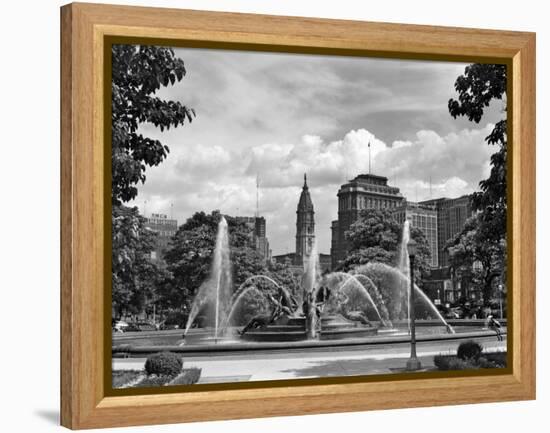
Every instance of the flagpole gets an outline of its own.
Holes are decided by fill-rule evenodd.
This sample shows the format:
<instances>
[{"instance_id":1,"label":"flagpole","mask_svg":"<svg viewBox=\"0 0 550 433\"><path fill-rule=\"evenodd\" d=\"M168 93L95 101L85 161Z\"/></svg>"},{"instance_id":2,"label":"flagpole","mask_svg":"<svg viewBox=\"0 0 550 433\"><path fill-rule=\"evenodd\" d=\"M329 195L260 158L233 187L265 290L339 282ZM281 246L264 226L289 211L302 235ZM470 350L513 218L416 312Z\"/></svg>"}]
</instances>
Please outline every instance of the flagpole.
<instances>
[{"instance_id":1,"label":"flagpole","mask_svg":"<svg viewBox=\"0 0 550 433\"><path fill-rule=\"evenodd\" d=\"M371 145L370 140L368 144L369 152L369 174L371 174Z\"/></svg>"}]
</instances>

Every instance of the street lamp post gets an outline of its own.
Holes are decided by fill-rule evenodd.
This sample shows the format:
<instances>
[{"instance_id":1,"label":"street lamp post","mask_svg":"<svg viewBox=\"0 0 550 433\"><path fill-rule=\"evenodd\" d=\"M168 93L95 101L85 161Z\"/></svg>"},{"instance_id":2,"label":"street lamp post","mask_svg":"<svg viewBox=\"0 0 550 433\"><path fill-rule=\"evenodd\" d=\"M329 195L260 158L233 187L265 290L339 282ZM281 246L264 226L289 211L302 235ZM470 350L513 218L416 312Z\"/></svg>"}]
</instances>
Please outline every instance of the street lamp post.
<instances>
[{"instance_id":1,"label":"street lamp post","mask_svg":"<svg viewBox=\"0 0 550 433\"><path fill-rule=\"evenodd\" d=\"M409 299L411 346L411 350L410 357L407 361L406 366L406 371L415 371L421 369L421 364L417 357L416 350L415 318L414 287L414 263L417 250L417 243L412 239L408 242L407 246L410 264L410 282Z\"/></svg>"},{"instance_id":2,"label":"street lamp post","mask_svg":"<svg viewBox=\"0 0 550 433\"><path fill-rule=\"evenodd\" d=\"M499 301L500 315L500 319L503 319L503 285L501 284L498 285L499 295Z\"/></svg>"}]
</instances>

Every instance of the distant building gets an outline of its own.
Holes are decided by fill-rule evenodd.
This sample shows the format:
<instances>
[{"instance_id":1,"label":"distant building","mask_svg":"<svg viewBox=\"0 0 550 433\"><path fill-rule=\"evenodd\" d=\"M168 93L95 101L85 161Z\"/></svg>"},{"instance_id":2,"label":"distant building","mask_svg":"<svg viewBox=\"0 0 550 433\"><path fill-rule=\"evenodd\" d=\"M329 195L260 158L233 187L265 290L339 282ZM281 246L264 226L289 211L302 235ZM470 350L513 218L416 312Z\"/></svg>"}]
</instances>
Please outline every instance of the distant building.
<instances>
[{"instance_id":1,"label":"distant building","mask_svg":"<svg viewBox=\"0 0 550 433\"><path fill-rule=\"evenodd\" d=\"M472 283L473 275L472 269L454 269L447 266L431 270L430 275L422 281L423 286L423 290L430 299L434 300L438 300L445 303L453 303L463 299L470 301L478 301L483 298L481 290Z\"/></svg>"},{"instance_id":2,"label":"distant building","mask_svg":"<svg viewBox=\"0 0 550 433\"><path fill-rule=\"evenodd\" d=\"M172 238L176 234L178 227L177 220L168 218L166 214L160 214L152 213L151 217L145 218L145 227L158 234L155 248L151 253L151 259L156 260L162 260Z\"/></svg>"},{"instance_id":3,"label":"distant building","mask_svg":"<svg viewBox=\"0 0 550 433\"><path fill-rule=\"evenodd\" d=\"M260 253L266 260L271 260L271 252L269 242L266 235L266 221L264 217L255 217L255 236L256 248Z\"/></svg>"},{"instance_id":4,"label":"distant building","mask_svg":"<svg viewBox=\"0 0 550 433\"><path fill-rule=\"evenodd\" d=\"M418 204L434 206L437 212L438 262L439 267L445 267L449 265L449 257L448 252L444 250L447 242L461 232L465 225L467 219L473 215L470 195L465 195L454 199L444 198L423 201Z\"/></svg>"},{"instance_id":5,"label":"distant building","mask_svg":"<svg viewBox=\"0 0 550 433\"><path fill-rule=\"evenodd\" d=\"M312 252L315 241L315 231L314 208L308 188L306 175L304 173L304 182L301 194L298 203L296 213L296 249L294 253L290 253L273 256L273 260L279 263L286 264L294 268L297 273L302 272L304 263ZM330 270L331 266L330 254L320 254L320 266L323 271Z\"/></svg>"},{"instance_id":6,"label":"distant building","mask_svg":"<svg viewBox=\"0 0 550 433\"><path fill-rule=\"evenodd\" d=\"M437 225L438 221L436 209L434 205L423 204L407 201L403 201L401 205L392 211L395 219L399 224L403 224L408 218L412 227L420 229L426 238L430 249L431 256L429 264L432 268L438 268L438 234Z\"/></svg>"},{"instance_id":7,"label":"distant building","mask_svg":"<svg viewBox=\"0 0 550 433\"><path fill-rule=\"evenodd\" d=\"M388 186L388 180L386 177L369 174L362 174L347 183L342 185L337 193L338 201L338 219L332 222L331 226L332 236L331 249L332 269L335 269L345 258L349 249L349 244L345 238L345 232L349 230L351 225L359 219L360 212L364 209L388 209L392 210L401 205L404 199L397 187Z\"/></svg>"},{"instance_id":8,"label":"distant building","mask_svg":"<svg viewBox=\"0 0 550 433\"><path fill-rule=\"evenodd\" d=\"M264 217L235 216L235 220L245 224L249 231L250 246L256 249L265 260L271 260L271 252L268 240L266 236L266 221Z\"/></svg>"},{"instance_id":9,"label":"distant building","mask_svg":"<svg viewBox=\"0 0 550 433\"><path fill-rule=\"evenodd\" d=\"M319 263L321 270L322 273L330 272L332 268L332 262L331 255L329 254L319 254Z\"/></svg>"},{"instance_id":10,"label":"distant building","mask_svg":"<svg viewBox=\"0 0 550 433\"><path fill-rule=\"evenodd\" d=\"M423 205L433 206L437 213L437 227L438 245L437 249L438 261L438 269L434 269L424 282L425 289L431 299L440 299L444 302L452 303L464 298L471 300L477 300L481 298L481 293L472 283L472 269L454 269L450 266L448 253L446 249L447 243L463 230L466 222L473 214L470 195L466 195L456 198L440 198L419 202Z\"/></svg>"}]
</instances>

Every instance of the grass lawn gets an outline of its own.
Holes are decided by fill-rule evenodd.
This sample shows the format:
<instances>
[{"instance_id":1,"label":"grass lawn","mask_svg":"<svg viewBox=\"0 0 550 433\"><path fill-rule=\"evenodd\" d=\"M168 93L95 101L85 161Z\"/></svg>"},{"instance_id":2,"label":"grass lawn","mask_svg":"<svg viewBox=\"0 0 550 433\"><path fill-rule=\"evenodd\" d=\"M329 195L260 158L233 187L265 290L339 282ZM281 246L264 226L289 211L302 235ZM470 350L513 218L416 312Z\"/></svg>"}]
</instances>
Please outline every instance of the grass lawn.
<instances>
[{"instance_id":1,"label":"grass lawn","mask_svg":"<svg viewBox=\"0 0 550 433\"><path fill-rule=\"evenodd\" d=\"M112 388L120 388L127 384L137 380L138 377L144 373L138 370L112 370Z\"/></svg>"},{"instance_id":2,"label":"grass lawn","mask_svg":"<svg viewBox=\"0 0 550 433\"><path fill-rule=\"evenodd\" d=\"M134 370L113 370L112 375L112 384L113 388L122 388L127 386L131 388L138 387L153 387L179 385L188 385L197 383L200 378L201 370L200 368L190 368L188 369L183 369L181 373L175 377L165 376L155 376L157 375L146 376L144 371ZM141 380L137 381L140 376L144 376ZM127 384L133 384L130 386Z\"/></svg>"},{"instance_id":3,"label":"grass lawn","mask_svg":"<svg viewBox=\"0 0 550 433\"><path fill-rule=\"evenodd\" d=\"M507 351L500 351L498 352L482 353L478 360L470 359L460 359L454 355L436 355L434 358L434 363L437 368L442 371L457 370L485 369L488 368L505 368L507 365Z\"/></svg>"}]
</instances>

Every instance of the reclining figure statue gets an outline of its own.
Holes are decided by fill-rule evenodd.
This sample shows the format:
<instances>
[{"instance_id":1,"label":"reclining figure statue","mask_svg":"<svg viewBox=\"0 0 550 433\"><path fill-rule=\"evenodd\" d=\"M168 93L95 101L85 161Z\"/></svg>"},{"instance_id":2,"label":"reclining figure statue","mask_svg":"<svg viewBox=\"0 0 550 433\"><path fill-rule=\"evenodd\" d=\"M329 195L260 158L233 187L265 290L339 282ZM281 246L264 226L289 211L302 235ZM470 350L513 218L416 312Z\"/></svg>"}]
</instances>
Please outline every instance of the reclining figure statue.
<instances>
[{"instance_id":1,"label":"reclining figure statue","mask_svg":"<svg viewBox=\"0 0 550 433\"><path fill-rule=\"evenodd\" d=\"M355 310L350 311L347 306L349 302L348 296L341 292L341 297L344 298L340 303L340 307L338 311L344 318L353 322L358 322L364 325L373 326L363 311Z\"/></svg>"},{"instance_id":2,"label":"reclining figure statue","mask_svg":"<svg viewBox=\"0 0 550 433\"><path fill-rule=\"evenodd\" d=\"M283 316L289 316L293 314L293 304L297 304L293 298L285 294L281 289L278 299L276 299L270 294L267 295L268 299L273 306L272 312L269 314L260 314L253 317L242 330L238 331L239 335L243 335L251 329L261 329L273 323Z\"/></svg>"}]
</instances>

